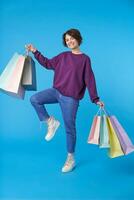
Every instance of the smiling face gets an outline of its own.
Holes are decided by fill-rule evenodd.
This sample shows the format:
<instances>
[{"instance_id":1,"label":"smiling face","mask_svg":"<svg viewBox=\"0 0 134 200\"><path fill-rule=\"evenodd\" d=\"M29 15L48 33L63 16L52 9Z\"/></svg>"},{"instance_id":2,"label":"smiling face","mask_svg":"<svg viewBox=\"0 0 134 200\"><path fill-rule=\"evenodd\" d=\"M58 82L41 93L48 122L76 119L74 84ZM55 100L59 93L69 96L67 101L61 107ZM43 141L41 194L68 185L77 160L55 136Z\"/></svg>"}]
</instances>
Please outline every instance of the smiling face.
<instances>
[{"instance_id":1,"label":"smiling face","mask_svg":"<svg viewBox=\"0 0 134 200\"><path fill-rule=\"evenodd\" d=\"M77 40L73 37L68 34L65 35L65 40L67 47L71 49L75 49L79 48L79 45Z\"/></svg>"}]
</instances>

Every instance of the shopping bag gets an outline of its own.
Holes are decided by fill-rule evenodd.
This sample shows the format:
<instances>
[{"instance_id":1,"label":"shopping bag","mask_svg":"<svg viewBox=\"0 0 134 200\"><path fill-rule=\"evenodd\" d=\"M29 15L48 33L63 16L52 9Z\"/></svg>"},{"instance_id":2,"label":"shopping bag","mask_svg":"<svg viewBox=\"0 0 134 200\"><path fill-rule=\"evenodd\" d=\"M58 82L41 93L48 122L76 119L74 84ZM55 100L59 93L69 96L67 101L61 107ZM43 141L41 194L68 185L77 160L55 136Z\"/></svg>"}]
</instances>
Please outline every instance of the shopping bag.
<instances>
[{"instance_id":1,"label":"shopping bag","mask_svg":"<svg viewBox=\"0 0 134 200\"><path fill-rule=\"evenodd\" d=\"M100 134L99 147L103 148L107 148L110 147L109 142L109 136L108 129L107 118L105 114L103 115L102 115L101 119L100 130Z\"/></svg>"},{"instance_id":2,"label":"shopping bag","mask_svg":"<svg viewBox=\"0 0 134 200\"><path fill-rule=\"evenodd\" d=\"M21 80L24 66L25 57L21 55L15 54L11 59L11 60L8 64L6 68L3 72L0 79L0 89L5 93L12 96L23 99L24 97L25 91L21 84Z\"/></svg>"},{"instance_id":3,"label":"shopping bag","mask_svg":"<svg viewBox=\"0 0 134 200\"><path fill-rule=\"evenodd\" d=\"M8 63L0 76L0 89L3 89L5 87L6 81L14 69L14 64L15 66L19 58L19 54L17 53L15 53L12 57Z\"/></svg>"},{"instance_id":4,"label":"shopping bag","mask_svg":"<svg viewBox=\"0 0 134 200\"><path fill-rule=\"evenodd\" d=\"M112 124L112 125L114 128L119 140L124 153L127 154L128 154L134 151L134 146L131 141L124 129L115 116L110 116L110 120Z\"/></svg>"},{"instance_id":5,"label":"shopping bag","mask_svg":"<svg viewBox=\"0 0 134 200\"><path fill-rule=\"evenodd\" d=\"M101 116L95 116L92 123L91 129L89 134L88 141L86 142L93 144L99 144L99 134L100 130Z\"/></svg>"},{"instance_id":6,"label":"shopping bag","mask_svg":"<svg viewBox=\"0 0 134 200\"><path fill-rule=\"evenodd\" d=\"M109 140L110 146L108 154L110 158L111 157L112 158L124 155L124 154L122 150L121 146L115 131L113 127L109 117L107 117L107 121L109 136Z\"/></svg>"},{"instance_id":7,"label":"shopping bag","mask_svg":"<svg viewBox=\"0 0 134 200\"><path fill-rule=\"evenodd\" d=\"M25 89L26 90L36 90L37 85L36 82L36 74L35 63L31 57L27 55L25 58L25 60L23 72L21 83L22 85Z\"/></svg>"}]
</instances>

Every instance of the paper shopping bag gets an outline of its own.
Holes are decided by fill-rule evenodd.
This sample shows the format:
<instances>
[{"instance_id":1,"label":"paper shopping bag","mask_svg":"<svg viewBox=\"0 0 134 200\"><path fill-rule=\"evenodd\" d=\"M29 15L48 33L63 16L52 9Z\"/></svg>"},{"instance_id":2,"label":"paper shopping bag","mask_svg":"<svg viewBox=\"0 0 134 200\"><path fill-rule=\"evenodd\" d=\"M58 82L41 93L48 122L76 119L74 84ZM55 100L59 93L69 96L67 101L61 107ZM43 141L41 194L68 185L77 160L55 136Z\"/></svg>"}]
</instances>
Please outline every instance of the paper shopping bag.
<instances>
[{"instance_id":1,"label":"paper shopping bag","mask_svg":"<svg viewBox=\"0 0 134 200\"><path fill-rule=\"evenodd\" d=\"M100 130L100 134L99 147L104 148L110 147L109 142L109 137L108 128L107 121L106 117L107 119L106 115L103 115L101 118Z\"/></svg>"},{"instance_id":2,"label":"paper shopping bag","mask_svg":"<svg viewBox=\"0 0 134 200\"><path fill-rule=\"evenodd\" d=\"M93 144L99 144L99 136L100 128L101 116L95 116L92 123L91 129L89 134L88 141L86 142Z\"/></svg>"},{"instance_id":3,"label":"paper shopping bag","mask_svg":"<svg viewBox=\"0 0 134 200\"><path fill-rule=\"evenodd\" d=\"M37 86L36 81L36 74L35 63L33 59L29 56L26 56L24 66L23 74L21 83L22 85L25 89L26 90L36 90L36 84Z\"/></svg>"},{"instance_id":4,"label":"paper shopping bag","mask_svg":"<svg viewBox=\"0 0 134 200\"><path fill-rule=\"evenodd\" d=\"M1 80L2 84L0 86L1 90L5 93L12 96L23 99L24 97L25 91L23 87L21 85L21 81L24 65L25 57L21 55L15 55L16 57L16 61L12 62L9 62L9 65L7 65L7 70L3 71L4 75L2 75L2 79ZM14 56L13 58L15 58ZM4 77L6 78L3 78Z\"/></svg>"},{"instance_id":5,"label":"paper shopping bag","mask_svg":"<svg viewBox=\"0 0 134 200\"><path fill-rule=\"evenodd\" d=\"M108 155L112 158L124 155L124 154L121 147L120 143L113 127L109 117L107 117L107 123L109 131L109 140L110 146Z\"/></svg>"},{"instance_id":6,"label":"paper shopping bag","mask_svg":"<svg viewBox=\"0 0 134 200\"><path fill-rule=\"evenodd\" d=\"M19 54L17 53L15 53L12 57L8 63L0 76L0 89L3 89L5 87L6 81L10 76L12 72L14 69L14 67L18 61L19 57Z\"/></svg>"},{"instance_id":7,"label":"paper shopping bag","mask_svg":"<svg viewBox=\"0 0 134 200\"><path fill-rule=\"evenodd\" d=\"M131 141L124 129L115 116L110 116L110 120L112 124L112 126L113 126L115 130L121 145L124 153L127 154L128 154L134 151L134 146Z\"/></svg>"}]
</instances>

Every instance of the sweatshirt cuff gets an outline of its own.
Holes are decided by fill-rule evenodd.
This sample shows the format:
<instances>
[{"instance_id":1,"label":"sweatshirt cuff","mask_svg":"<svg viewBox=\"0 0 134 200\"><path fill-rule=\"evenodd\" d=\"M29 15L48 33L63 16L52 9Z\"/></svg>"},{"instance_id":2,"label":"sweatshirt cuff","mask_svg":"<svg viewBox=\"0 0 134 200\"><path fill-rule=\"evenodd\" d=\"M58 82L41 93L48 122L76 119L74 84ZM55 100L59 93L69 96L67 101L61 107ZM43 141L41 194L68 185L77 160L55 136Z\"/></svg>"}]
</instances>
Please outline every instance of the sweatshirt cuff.
<instances>
[{"instance_id":1,"label":"sweatshirt cuff","mask_svg":"<svg viewBox=\"0 0 134 200\"><path fill-rule=\"evenodd\" d=\"M92 102L96 104L97 104L97 103L100 99L101 98L98 97L94 98Z\"/></svg>"},{"instance_id":2,"label":"sweatshirt cuff","mask_svg":"<svg viewBox=\"0 0 134 200\"><path fill-rule=\"evenodd\" d=\"M37 50L35 52L31 52L35 55L40 52Z\"/></svg>"}]
</instances>

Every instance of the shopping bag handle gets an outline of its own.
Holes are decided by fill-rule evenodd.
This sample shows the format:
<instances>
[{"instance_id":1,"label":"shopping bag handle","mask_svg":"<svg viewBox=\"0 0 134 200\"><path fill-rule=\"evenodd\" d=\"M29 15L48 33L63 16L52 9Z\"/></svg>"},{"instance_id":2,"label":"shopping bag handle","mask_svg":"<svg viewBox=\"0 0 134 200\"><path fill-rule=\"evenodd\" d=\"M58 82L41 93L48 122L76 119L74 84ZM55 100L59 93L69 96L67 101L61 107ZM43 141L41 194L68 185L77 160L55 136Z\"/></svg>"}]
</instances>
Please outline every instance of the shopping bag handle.
<instances>
[{"instance_id":1,"label":"shopping bag handle","mask_svg":"<svg viewBox=\"0 0 134 200\"><path fill-rule=\"evenodd\" d=\"M105 116L110 116L109 112L104 109L105 108L102 108L103 112L107 115Z\"/></svg>"},{"instance_id":2,"label":"shopping bag handle","mask_svg":"<svg viewBox=\"0 0 134 200\"><path fill-rule=\"evenodd\" d=\"M109 112L105 110L104 107L100 107L95 116L100 115L98 114L102 115L103 112L106 116L110 116L110 114L108 113Z\"/></svg>"},{"instance_id":3,"label":"shopping bag handle","mask_svg":"<svg viewBox=\"0 0 134 200\"><path fill-rule=\"evenodd\" d=\"M24 49L20 51L22 55L26 57L29 56L29 50L25 49L24 51Z\"/></svg>"},{"instance_id":4,"label":"shopping bag handle","mask_svg":"<svg viewBox=\"0 0 134 200\"><path fill-rule=\"evenodd\" d=\"M25 51L25 55L28 56L29 56L29 50L26 49Z\"/></svg>"},{"instance_id":5,"label":"shopping bag handle","mask_svg":"<svg viewBox=\"0 0 134 200\"><path fill-rule=\"evenodd\" d=\"M99 110L97 112L95 116L98 116L100 114L101 116L101 107L99 107Z\"/></svg>"}]
</instances>

